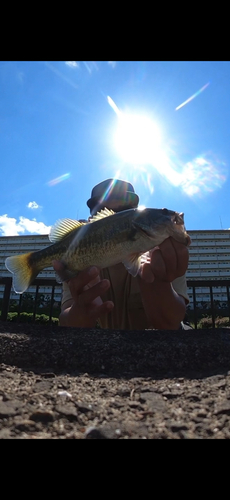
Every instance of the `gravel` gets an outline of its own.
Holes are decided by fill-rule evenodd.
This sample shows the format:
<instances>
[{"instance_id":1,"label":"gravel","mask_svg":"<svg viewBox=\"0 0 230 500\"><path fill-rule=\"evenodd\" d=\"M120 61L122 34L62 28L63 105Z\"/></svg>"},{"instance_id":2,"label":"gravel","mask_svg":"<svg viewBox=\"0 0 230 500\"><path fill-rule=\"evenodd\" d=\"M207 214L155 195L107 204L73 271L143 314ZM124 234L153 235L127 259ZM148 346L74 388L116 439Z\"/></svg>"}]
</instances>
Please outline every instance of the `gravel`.
<instances>
[{"instance_id":1,"label":"gravel","mask_svg":"<svg viewBox=\"0 0 230 500\"><path fill-rule=\"evenodd\" d=\"M175 331L146 330L129 332L113 330L61 328L56 326L46 326L5 322L0 322L0 439L225 439L230 437L230 329Z\"/></svg>"}]
</instances>

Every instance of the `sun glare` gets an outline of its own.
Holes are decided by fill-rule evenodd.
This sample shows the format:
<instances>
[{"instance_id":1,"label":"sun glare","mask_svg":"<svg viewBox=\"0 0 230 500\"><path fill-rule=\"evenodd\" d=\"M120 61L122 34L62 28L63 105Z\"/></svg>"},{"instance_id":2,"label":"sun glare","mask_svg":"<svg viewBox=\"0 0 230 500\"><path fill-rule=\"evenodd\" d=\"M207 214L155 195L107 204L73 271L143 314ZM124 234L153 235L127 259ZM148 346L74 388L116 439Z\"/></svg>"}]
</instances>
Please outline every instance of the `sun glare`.
<instances>
[{"instance_id":1,"label":"sun glare","mask_svg":"<svg viewBox=\"0 0 230 500\"><path fill-rule=\"evenodd\" d=\"M107 96L107 101L117 116L117 123L113 138L113 144L118 155L124 163L122 167L122 173L126 172L126 177L137 181L137 178L146 185L151 193L154 191L154 171L157 171L167 182L176 187L178 187L189 196L201 195L221 187L227 178L226 171L226 164L213 156L212 152L198 156L185 163L179 158L177 154L170 150L166 140L163 140L162 133L159 125L147 115L143 115L135 113L127 113L120 110L110 96ZM209 85L207 84L199 91L175 109L178 109L195 97Z\"/></svg>"},{"instance_id":2,"label":"sun glare","mask_svg":"<svg viewBox=\"0 0 230 500\"><path fill-rule=\"evenodd\" d=\"M150 117L132 114L122 114L118 115L118 122L114 137L114 141L115 147L122 160L128 163L132 163L138 165L152 164L156 155L160 149L161 145L161 135L159 127L149 118Z\"/></svg>"}]
</instances>

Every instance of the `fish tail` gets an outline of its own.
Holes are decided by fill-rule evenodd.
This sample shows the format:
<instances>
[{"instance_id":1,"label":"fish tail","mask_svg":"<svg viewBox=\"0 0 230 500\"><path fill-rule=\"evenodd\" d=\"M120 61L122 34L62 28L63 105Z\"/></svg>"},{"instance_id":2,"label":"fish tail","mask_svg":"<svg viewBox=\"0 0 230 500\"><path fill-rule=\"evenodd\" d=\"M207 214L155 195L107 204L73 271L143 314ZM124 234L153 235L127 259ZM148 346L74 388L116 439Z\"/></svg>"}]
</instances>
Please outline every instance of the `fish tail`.
<instances>
[{"instance_id":1,"label":"fish tail","mask_svg":"<svg viewBox=\"0 0 230 500\"><path fill-rule=\"evenodd\" d=\"M13 274L13 287L15 292L20 294L24 292L30 285L34 280L39 272L40 269L31 261L31 257L32 253L30 253L14 256L7 257L5 261L5 265L8 270Z\"/></svg>"}]
</instances>

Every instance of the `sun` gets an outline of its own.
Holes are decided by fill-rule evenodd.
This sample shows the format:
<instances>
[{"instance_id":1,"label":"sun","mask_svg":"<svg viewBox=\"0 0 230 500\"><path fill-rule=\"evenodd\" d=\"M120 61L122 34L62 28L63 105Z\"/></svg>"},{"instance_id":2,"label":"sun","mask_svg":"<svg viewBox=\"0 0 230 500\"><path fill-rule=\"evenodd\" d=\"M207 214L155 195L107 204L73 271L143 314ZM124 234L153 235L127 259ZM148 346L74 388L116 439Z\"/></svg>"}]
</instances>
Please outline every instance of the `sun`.
<instances>
[{"instance_id":1,"label":"sun","mask_svg":"<svg viewBox=\"0 0 230 500\"><path fill-rule=\"evenodd\" d=\"M118 120L114 135L114 145L118 154L123 161L137 165L153 164L161 148L161 132L159 126L149 117L144 115L120 113L118 116Z\"/></svg>"},{"instance_id":2,"label":"sun","mask_svg":"<svg viewBox=\"0 0 230 500\"><path fill-rule=\"evenodd\" d=\"M117 118L116 125L112 135L113 147L121 162L115 176L126 173L126 178L139 178L149 189L151 193L154 191L155 171L170 184L178 188L190 197L200 195L211 192L222 186L227 177L225 163L215 158L212 152L207 153L203 153L185 163L169 146L170 142L165 133L165 127L162 134L161 125L151 117L151 114L146 114L134 112L126 112L119 109L111 97L107 96L108 103L116 114Z\"/></svg>"}]
</instances>

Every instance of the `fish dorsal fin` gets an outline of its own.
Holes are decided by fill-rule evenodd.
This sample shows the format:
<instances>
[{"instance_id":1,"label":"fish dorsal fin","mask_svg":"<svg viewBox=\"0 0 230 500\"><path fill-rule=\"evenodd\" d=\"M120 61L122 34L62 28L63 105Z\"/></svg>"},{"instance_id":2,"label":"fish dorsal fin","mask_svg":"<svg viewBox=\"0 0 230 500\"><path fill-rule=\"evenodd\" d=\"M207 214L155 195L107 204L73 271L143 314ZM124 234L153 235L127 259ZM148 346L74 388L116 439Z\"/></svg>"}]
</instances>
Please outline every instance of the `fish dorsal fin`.
<instances>
[{"instance_id":1,"label":"fish dorsal fin","mask_svg":"<svg viewBox=\"0 0 230 500\"><path fill-rule=\"evenodd\" d=\"M92 217L89 221L91 223L102 219L111 215L115 214L115 212L106 208L103 209Z\"/></svg>"},{"instance_id":2,"label":"fish dorsal fin","mask_svg":"<svg viewBox=\"0 0 230 500\"><path fill-rule=\"evenodd\" d=\"M135 277L136 277L139 271L141 264L141 257L139 253L137 254L133 254L129 256L124 260L122 262L125 267L130 274Z\"/></svg>"},{"instance_id":3,"label":"fish dorsal fin","mask_svg":"<svg viewBox=\"0 0 230 500\"><path fill-rule=\"evenodd\" d=\"M85 223L82 223L76 220L74 220L66 218L67 219L61 219L57 221L51 229L49 236L49 240L53 243L55 243L61 240L69 234L69 233L78 228L85 225Z\"/></svg>"}]
</instances>

